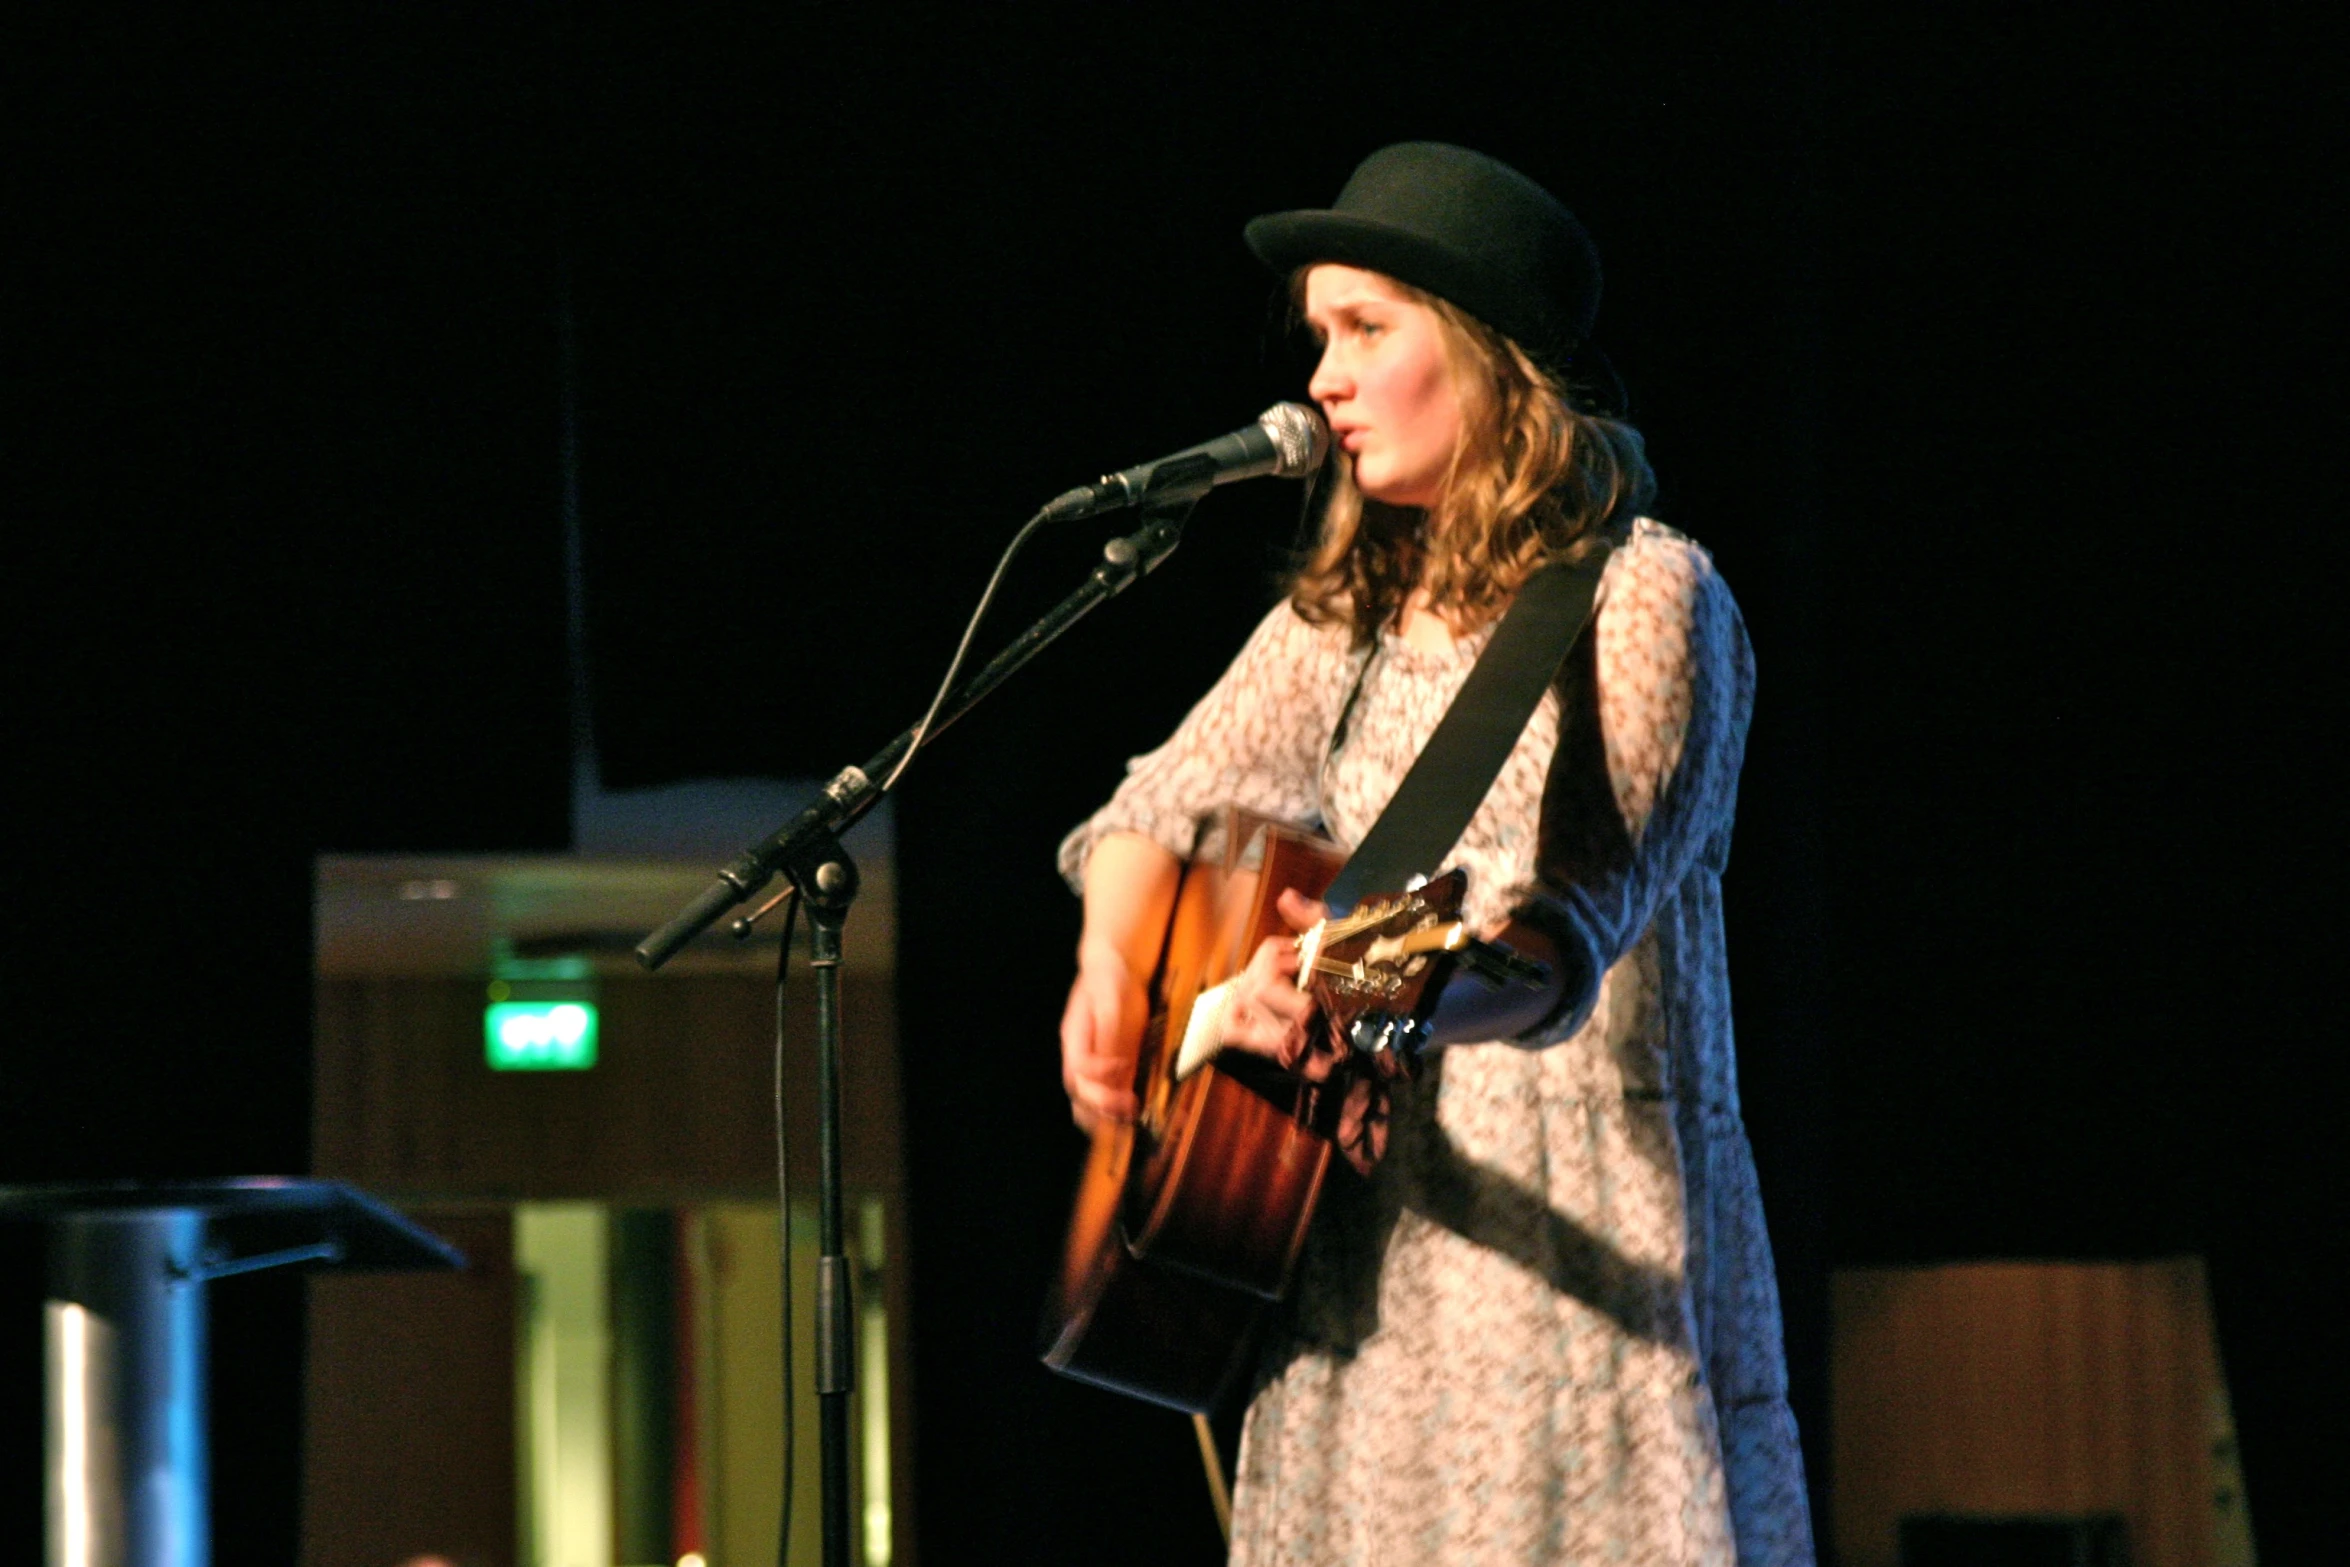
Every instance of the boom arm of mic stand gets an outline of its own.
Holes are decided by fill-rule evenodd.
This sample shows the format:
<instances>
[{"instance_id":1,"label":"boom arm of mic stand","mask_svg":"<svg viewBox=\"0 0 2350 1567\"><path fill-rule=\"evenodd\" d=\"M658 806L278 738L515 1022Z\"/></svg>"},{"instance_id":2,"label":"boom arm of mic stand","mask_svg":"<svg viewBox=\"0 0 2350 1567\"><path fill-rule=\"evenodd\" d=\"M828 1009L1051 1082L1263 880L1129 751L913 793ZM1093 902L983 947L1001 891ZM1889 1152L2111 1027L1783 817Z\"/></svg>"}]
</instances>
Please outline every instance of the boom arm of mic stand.
<instances>
[{"instance_id":1,"label":"boom arm of mic stand","mask_svg":"<svg viewBox=\"0 0 2350 1567\"><path fill-rule=\"evenodd\" d=\"M808 841L822 834L843 835L884 797L879 781L888 778L915 739L912 725L863 765L843 769L799 815L721 870L711 885L634 949L640 964L655 971L731 909L757 894ZM989 663L951 692L923 740L929 743L1086 614L1158 566L1174 551L1197 496L1147 506L1142 526L1105 544L1101 561L1077 589L1017 637Z\"/></svg>"}]
</instances>

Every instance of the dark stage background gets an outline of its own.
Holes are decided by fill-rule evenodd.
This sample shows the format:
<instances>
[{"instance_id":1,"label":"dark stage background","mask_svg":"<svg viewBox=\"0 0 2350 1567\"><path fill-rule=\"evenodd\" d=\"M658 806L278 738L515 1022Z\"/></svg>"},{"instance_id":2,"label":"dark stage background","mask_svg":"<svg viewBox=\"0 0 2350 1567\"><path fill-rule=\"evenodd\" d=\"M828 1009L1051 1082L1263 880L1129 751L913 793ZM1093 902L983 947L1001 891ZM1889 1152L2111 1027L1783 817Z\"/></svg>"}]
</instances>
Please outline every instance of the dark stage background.
<instances>
[{"instance_id":1,"label":"dark stage background","mask_svg":"<svg viewBox=\"0 0 2350 1567\"><path fill-rule=\"evenodd\" d=\"M1302 384L1303 363L1236 232L1257 211L1326 202L1364 151L1409 136L1479 145L1558 189L1594 228L1611 274L1600 324L1665 482L1660 514L1711 546L1746 607L1764 680L1729 891L1746 1097L1782 1263L1798 1410L1824 1488L1826 1271L1889 1259L2209 1253L2264 1561L2320 1560L2343 1377L2318 1336L2340 1311L2340 1113L2317 1086L2342 1031L2325 1006L2338 830L2322 740L2337 701L2330 614L2343 405L2320 315L2338 78L2313 41L2244 11L2058 22L2051 10L1486 6L1388 23L1364 6L1188 17L1160 7L713 5L687 10L582 5L81 14L10 52L11 100L38 105L19 251L29 262L9 570L18 626L0 1178L302 1170L307 1163L309 859L330 850L562 850L569 812L559 478L564 320L574 324L595 714L611 786L717 773L823 774L866 755L915 714L998 547L1029 508L1077 479L1226 430ZM1263 483L1211 498L1180 556L928 753L901 794L903 999L915 1249L919 1547L940 1562L991 1539L1034 1561L1212 1559L1213 1533L1183 1423L1047 1378L1026 1337L1076 1164L1050 1044L1076 913L1051 871L1052 844L1206 685L1268 602L1297 518L1294 488ZM290 1561L298 1480L300 1286L265 1276L216 1289L218 1522L224 1562ZM6 1237L0 1553L29 1559L39 1529L37 1279L24 1237ZM1073 583L1102 532L1053 539L1019 570L999 632Z\"/></svg>"}]
</instances>

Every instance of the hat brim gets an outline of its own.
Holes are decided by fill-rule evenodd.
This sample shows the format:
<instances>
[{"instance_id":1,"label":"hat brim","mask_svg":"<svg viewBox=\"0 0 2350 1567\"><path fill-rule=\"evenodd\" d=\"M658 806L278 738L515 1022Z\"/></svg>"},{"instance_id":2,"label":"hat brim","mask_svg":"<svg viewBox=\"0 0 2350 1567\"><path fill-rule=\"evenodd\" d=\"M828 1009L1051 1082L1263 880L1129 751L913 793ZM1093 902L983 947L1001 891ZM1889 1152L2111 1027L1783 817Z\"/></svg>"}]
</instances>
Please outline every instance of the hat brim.
<instances>
[{"instance_id":1,"label":"hat brim","mask_svg":"<svg viewBox=\"0 0 2350 1567\"><path fill-rule=\"evenodd\" d=\"M1244 227L1244 241L1261 262L1282 277L1319 263L1336 263L1379 272L1448 300L1507 336L1555 371L1572 367L1585 373L1573 379L1592 382L1593 401L1620 409L1626 401L1623 383L1596 347L1578 341L1572 326L1557 321L1509 280L1497 277L1474 259L1422 235L1397 226L1333 210L1311 209L1264 215Z\"/></svg>"},{"instance_id":2,"label":"hat brim","mask_svg":"<svg viewBox=\"0 0 2350 1567\"><path fill-rule=\"evenodd\" d=\"M1301 210L1260 216L1246 224L1243 237L1254 254L1274 272L1285 275L1317 263L1336 263L1377 271L1449 300L1534 351L1551 352L1563 347L1559 326L1515 288L1470 256L1426 236L1385 222L1331 210Z\"/></svg>"}]
</instances>

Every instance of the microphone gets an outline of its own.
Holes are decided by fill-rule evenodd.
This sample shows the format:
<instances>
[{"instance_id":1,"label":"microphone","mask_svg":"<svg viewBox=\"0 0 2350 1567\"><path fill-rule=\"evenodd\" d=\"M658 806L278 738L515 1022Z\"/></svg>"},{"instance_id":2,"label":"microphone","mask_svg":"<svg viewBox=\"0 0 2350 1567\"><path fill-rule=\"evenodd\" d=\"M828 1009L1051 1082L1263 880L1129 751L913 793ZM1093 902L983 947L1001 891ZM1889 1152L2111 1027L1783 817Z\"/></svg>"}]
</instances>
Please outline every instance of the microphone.
<instances>
[{"instance_id":1,"label":"microphone","mask_svg":"<svg viewBox=\"0 0 2350 1567\"><path fill-rule=\"evenodd\" d=\"M1320 468L1329 450L1329 432L1319 412L1306 404L1286 401L1267 409L1253 425L1158 460L1130 467L1064 493L1046 506L1043 517L1051 522L1072 521L1150 502L1192 500L1223 483L1264 475L1288 478L1306 477Z\"/></svg>"}]
</instances>

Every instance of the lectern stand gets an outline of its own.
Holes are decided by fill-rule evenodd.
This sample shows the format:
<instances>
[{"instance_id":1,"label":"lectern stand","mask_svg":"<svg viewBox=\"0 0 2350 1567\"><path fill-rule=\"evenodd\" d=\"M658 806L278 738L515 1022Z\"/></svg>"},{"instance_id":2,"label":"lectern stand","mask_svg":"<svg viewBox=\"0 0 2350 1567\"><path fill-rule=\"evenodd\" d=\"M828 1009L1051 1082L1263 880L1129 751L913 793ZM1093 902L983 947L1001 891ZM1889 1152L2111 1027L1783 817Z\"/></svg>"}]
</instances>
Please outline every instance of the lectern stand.
<instances>
[{"instance_id":1,"label":"lectern stand","mask_svg":"<svg viewBox=\"0 0 2350 1567\"><path fill-rule=\"evenodd\" d=\"M273 1267L416 1270L463 1267L463 1254L363 1193L333 1181L265 1177L201 1181L0 1187L0 1219L39 1222L48 1228L49 1275L45 1315L47 1567L210 1567L205 1286L211 1279Z\"/></svg>"}]
</instances>

